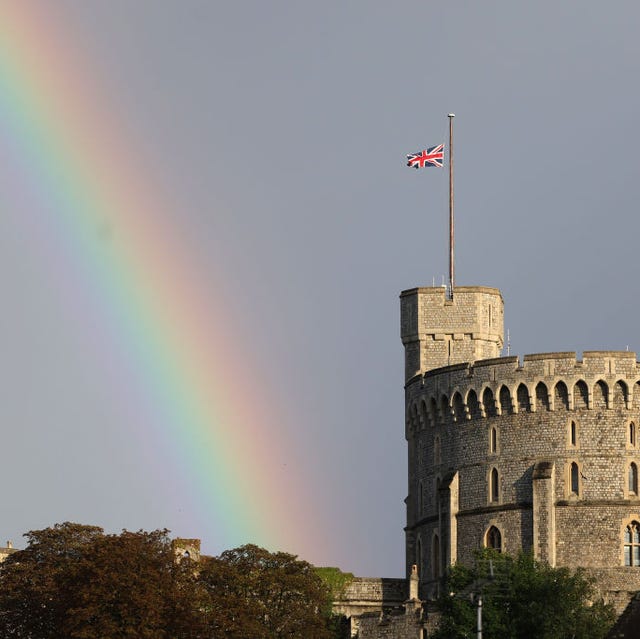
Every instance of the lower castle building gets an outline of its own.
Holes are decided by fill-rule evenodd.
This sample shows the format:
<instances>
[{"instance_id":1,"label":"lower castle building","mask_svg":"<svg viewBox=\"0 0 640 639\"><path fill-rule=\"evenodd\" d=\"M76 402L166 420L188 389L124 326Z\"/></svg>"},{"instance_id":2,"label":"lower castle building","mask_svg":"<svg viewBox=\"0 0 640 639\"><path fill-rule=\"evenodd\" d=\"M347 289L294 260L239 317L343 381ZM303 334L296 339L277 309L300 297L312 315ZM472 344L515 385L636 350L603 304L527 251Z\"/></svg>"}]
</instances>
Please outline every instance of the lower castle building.
<instances>
[{"instance_id":1,"label":"lower castle building","mask_svg":"<svg viewBox=\"0 0 640 639\"><path fill-rule=\"evenodd\" d=\"M500 290L484 287L456 287L451 297L443 287L409 289L401 294L401 335L405 350L406 438L408 445L408 495L406 499L406 569L408 578L414 564L418 566L421 599L434 598L447 568L456 562L473 563L475 550L487 546L512 554L524 549L553 566L581 567L597 578L597 586L620 613L640 587L640 367L633 352L585 351L580 359L571 351L500 358L503 342L503 302Z\"/></svg>"}]
</instances>

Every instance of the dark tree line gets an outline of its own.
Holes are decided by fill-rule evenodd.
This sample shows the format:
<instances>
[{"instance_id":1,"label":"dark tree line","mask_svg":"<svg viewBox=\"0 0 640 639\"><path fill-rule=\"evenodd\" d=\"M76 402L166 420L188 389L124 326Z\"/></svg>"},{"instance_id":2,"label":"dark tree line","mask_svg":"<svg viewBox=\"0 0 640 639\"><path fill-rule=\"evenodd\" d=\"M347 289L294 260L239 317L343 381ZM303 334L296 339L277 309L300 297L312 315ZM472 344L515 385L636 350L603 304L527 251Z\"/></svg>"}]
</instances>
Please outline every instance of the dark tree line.
<instances>
[{"instance_id":1,"label":"dark tree line","mask_svg":"<svg viewBox=\"0 0 640 639\"><path fill-rule=\"evenodd\" d=\"M0 636L7 639L230 639L327 639L331 638L330 599L328 589L310 564L286 553L275 553L250 545L227 551L218 557L203 557L199 563L182 557L178 562L167 531L135 532L107 535L98 527L65 523L25 534L28 547L9 556L0 566Z\"/></svg>"}]
</instances>

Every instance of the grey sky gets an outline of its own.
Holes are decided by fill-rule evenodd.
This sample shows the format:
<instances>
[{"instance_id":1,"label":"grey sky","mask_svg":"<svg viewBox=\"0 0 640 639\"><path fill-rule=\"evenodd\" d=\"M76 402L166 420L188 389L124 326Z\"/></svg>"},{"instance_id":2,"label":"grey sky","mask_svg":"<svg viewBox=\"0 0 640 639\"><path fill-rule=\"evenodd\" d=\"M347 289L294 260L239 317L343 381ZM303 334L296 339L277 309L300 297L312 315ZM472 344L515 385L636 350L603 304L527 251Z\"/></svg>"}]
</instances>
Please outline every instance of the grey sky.
<instances>
[{"instance_id":1,"label":"grey sky","mask_svg":"<svg viewBox=\"0 0 640 639\"><path fill-rule=\"evenodd\" d=\"M447 172L405 168L405 154L445 140L448 112L455 111L457 283L500 287L503 292L513 354L562 350L639 349L637 270L640 90L638 86L640 8L636 2L305 2L87 1L55 0L98 82L108 93L113 114L128 126L145 167L175 204L163 211L182 232L181 241L207 271L225 280L226 303L246 341L241 350L256 358L245 366L267 373L280 402L289 404L287 429L305 468L322 536L333 540L325 554L300 542L294 550L315 563L338 565L361 575L402 575L406 472L398 293L403 289L439 282L447 267ZM10 216L0 215L0 278L5 308L0 326L3 442L1 534L19 544L20 533L67 519L104 525L110 530L169 527L177 534L198 534L162 504L162 485L137 472L139 456L149 454L128 420L127 397L110 397L80 336L69 330L63 305L43 273L37 246L24 246ZM24 206L18 190L4 175L3 208ZM202 539L208 552L222 551Z\"/></svg>"}]
</instances>

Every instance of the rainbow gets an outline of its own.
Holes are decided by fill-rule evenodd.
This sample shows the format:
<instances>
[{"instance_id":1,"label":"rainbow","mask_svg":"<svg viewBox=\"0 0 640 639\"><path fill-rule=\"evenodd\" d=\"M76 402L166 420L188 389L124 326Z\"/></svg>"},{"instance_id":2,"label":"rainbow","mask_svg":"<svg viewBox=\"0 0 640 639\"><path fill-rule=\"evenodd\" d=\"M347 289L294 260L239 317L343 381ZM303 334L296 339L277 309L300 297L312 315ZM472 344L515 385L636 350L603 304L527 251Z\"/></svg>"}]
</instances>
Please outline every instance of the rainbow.
<instances>
[{"instance_id":1,"label":"rainbow","mask_svg":"<svg viewBox=\"0 0 640 639\"><path fill-rule=\"evenodd\" d=\"M0 10L0 133L2 166L25 184L26 200L21 215L34 232L64 285L61 301L75 314L79 294L100 323L103 341L111 347L101 354L103 364L134 379L142 394L131 399L145 406L146 421L139 436L154 438L170 458L170 466L197 514L203 541L213 542L217 551L247 542L299 552L311 545L322 545L321 535L310 530L313 517L290 504L312 503L300 469L292 470L298 482L287 482L270 464L271 453L284 450L295 468L295 455L278 426L280 415L265 386L266 371L247 370L248 354L242 352L243 341L232 321L204 290L222 290L221 275L200 273L179 239L180 233L152 177L139 168L146 164L134 146L135 135L113 117L108 94L99 84L85 54L73 51L74 38L58 6L49 12L43 3L5 2ZM117 230L117 241L106 248L96 241L96 230L106 225Z\"/></svg>"}]
</instances>

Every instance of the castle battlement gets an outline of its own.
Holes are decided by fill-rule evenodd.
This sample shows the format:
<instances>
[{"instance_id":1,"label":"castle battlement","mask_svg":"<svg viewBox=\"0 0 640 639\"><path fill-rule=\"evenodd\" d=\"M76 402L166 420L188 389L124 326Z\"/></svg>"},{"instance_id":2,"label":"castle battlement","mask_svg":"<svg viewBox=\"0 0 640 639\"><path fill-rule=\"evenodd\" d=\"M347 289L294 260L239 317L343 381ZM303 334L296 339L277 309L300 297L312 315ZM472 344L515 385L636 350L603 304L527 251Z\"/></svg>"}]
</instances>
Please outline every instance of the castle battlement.
<instances>
[{"instance_id":1,"label":"castle battlement","mask_svg":"<svg viewBox=\"0 0 640 639\"><path fill-rule=\"evenodd\" d=\"M580 360L574 352L550 353L524 355L522 362L515 356L454 365L429 371L410 380L406 387L408 427L412 428L497 416L524 411L592 409L602 406L606 409L640 407L640 366L633 351L586 351Z\"/></svg>"}]
</instances>

